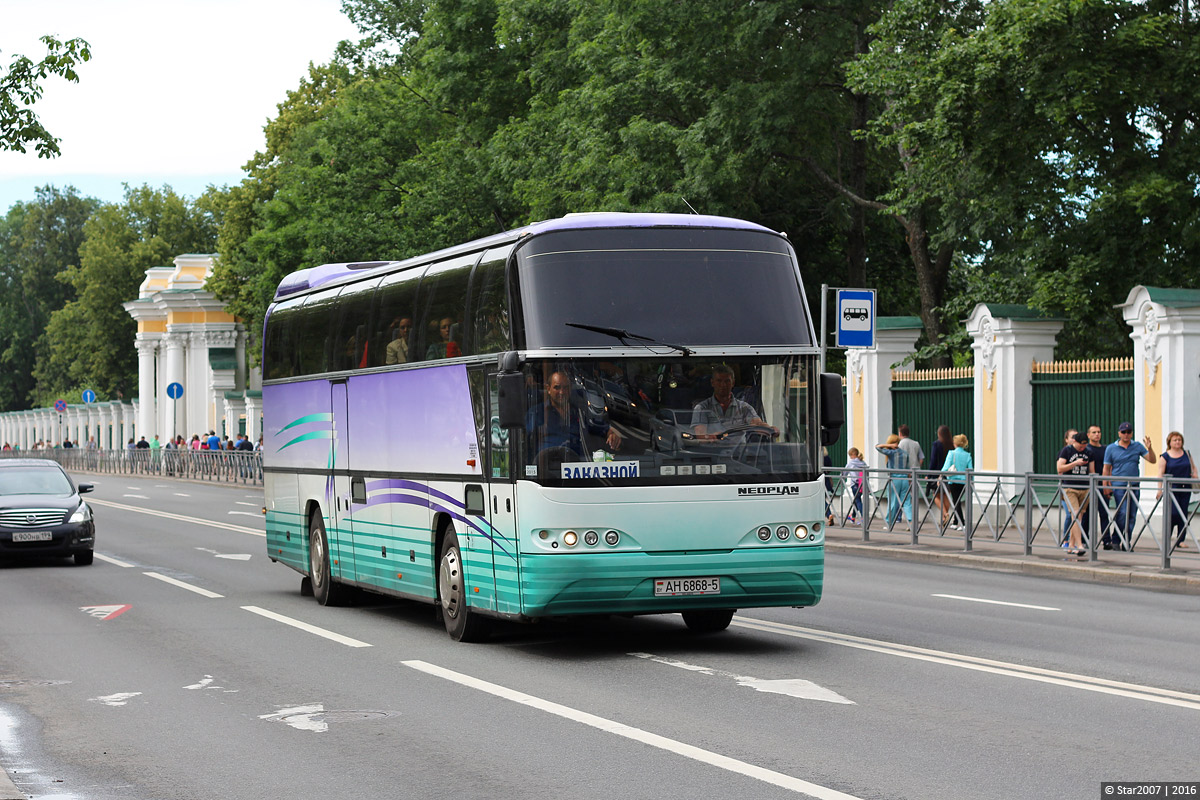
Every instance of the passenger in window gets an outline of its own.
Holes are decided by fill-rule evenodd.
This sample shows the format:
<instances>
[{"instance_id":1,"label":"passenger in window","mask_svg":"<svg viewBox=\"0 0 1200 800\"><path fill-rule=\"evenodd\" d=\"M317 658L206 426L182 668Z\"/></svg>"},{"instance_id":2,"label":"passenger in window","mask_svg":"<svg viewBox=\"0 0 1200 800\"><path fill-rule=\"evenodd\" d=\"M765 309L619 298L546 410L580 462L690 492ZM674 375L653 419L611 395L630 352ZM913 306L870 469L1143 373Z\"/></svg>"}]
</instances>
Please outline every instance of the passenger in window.
<instances>
[{"instance_id":1,"label":"passenger in window","mask_svg":"<svg viewBox=\"0 0 1200 800\"><path fill-rule=\"evenodd\" d=\"M409 363L409 337L412 326L412 320L407 316L394 321L391 327L392 339L386 347L385 360L386 365Z\"/></svg>"},{"instance_id":2,"label":"passenger in window","mask_svg":"<svg viewBox=\"0 0 1200 800\"><path fill-rule=\"evenodd\" d=\"M506 315L501 308L489 307L484 310L482 321L478 329L479 333L477 340L476 348L478 353L491 353L504 351L509 349L509 344Z\"/></svg>"},{"instance_id":3,"label":"passenger in window","mask_svg":"<svg viewBox=\"0 0 1200 800\"><path fill-rule=\"evenodd\" d=\"M452 334L456 325L452 318L447 317L440 320L438 331L441 341L430 344L425 355L425 360L432 360L457 357L461 355L460 345L453 339Z\"/></svg>"},{"instance_id":4,"label":"passenger in window","mask_svg":"<svg viewBox=\"0 0 1200 800\"><path fill-rule=\"evenodd\" d=\"M537 441L536 449L538 453L551 448L565 448L581 458L588 458L588 452L584 438L584 431L593 436L603 436L606 444L611 451L619 450L623 438L609 423L595 420L585 420L578 404L571 402L572 383L570 378L564 371L557 371L551 374L546 391L546 403L539 403L530 408L527 417L527 430L531 435L531 441Z\"/></svg>"},{"instance_id":5,"label":"passenger in window","mask_svg":"<svg viewBox=\"0 0 1200 800\"><path fill-rule=\"evenodd\" d=\"M768 427L777 434L779 429L767 424L750 404L733 397L734 376L732 368L727 365L721 364L713 368L711 380L714 395L697 403L693 408L693 431L697 438L711 440L732 429L749 426L757 426Z\"/></svg>"}]
</instances>

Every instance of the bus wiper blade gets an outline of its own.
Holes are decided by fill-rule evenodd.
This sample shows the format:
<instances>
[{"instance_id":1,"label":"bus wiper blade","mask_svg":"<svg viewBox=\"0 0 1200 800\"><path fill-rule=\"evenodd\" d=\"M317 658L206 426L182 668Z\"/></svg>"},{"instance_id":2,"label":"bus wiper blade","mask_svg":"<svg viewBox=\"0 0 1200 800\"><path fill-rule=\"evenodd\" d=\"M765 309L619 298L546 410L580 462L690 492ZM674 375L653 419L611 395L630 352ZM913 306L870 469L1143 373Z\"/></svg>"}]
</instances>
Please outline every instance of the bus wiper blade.
<instances>
[{"instance_id":1,"label":"bus wiper blade","mask_svg":"<svg viewBox=\"0 0 1200 800\"><path fill-rule=\"evenodd\" d=\"M616 338L626 345L630 345L629 339L635 340L652 345L667 347L676 350L686 356L692 355L694 351L682 345L675 344L658 341L652 338L631 333L622 329L578 323L566 322L567 326L608 335Z\"/></svg>"}]
</instances>

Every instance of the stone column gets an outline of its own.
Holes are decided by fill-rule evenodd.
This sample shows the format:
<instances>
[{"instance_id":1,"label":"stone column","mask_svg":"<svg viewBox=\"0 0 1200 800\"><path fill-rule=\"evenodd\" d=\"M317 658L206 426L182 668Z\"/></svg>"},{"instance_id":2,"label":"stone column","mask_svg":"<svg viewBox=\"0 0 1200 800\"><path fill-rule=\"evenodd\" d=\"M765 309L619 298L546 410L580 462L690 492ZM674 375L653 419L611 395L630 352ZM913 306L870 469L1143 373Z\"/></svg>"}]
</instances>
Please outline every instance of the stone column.
<instances>
[{"instance_id":1,"label":"stone column","mask_svg":"<svg viewBox=\"0 0 1200 800\"><path fill-rule=\"evenodd\" d=\"M261 426L262 404L261 391L248 390L245 396L247 425L246 426L246 434L252 443L257 443L258 437L262 434Z\"/></svg>"},{"instance_id":2,"label":"stone column","mask_svg":"<svg viewBox=\"0 0 1200 800\"><path fill-rule=\"evenodd\" d=\"M166 349L165 367L161 398L161 430L166 432L164 440L184 433L188 428L187 401L187 385L185 375L185 350L189 336L185 333L169 331L164 338ZM179 383L185 387L184 398L173 400L166 394L166 386L175 382Z\"/></svg>"},{"instance_id":3,"label":"stone column","mask_svg":"<svg viewBox=\"0 0 1200 800\"><path fill-rule=\"evenodd\" d=\"M864 460L873 468L885 467L885 458L874 450L874 446L883 442L893 430L892 407L890 392L892 365L902 361L912 353L923 327L918 317L879 317L876 321L876 343L874 348L850 348L847 353L847 443L862 451Z\"/></svg>"},{"instance_id":4,"label":"stone column","mask_svg":"<svg viewBox=\"0 0 1200 800\"><path fill-rule=\"evenodd\" d=\"M139 374L139 388L137 430L134 434L135 442L138 436L146 436L148 440L156 431L155 409L156 387L155 377L156 356L159 344L158 339L143 339L141 333L135 344L138 352Z\"/></svg>"},{"instance_id":5,"label":"stone column","mask_svg":"<svg viewBox=\"0 0 1200 800\"><path fill-rule=\"evenodd\" d=\"M1021 474L1034 470L1032 415L1033 411L1032 361L1052 361L1056 338L1063 325L1063 321L1023 305L978 304L965 323L973 339L974 361L975 428L970 448L973 452L975 469L982 471Z\"/></svg>"},{"instance_id":6,"label":"stone column","mask_svg":"<svg viewBox=\"0 0 1200 800\"><path fill-rule=\"evenodd\" d=\"M1200 450L1200 416L1196 412L1196 401L1200 396L1200 290L1164 289L1139 285L1132 289L1125 303L1120 305L1126 323L1131 327L1134 355L1135 416L1133 420L1135 441L1149 435L1157 454L1164 452L1167 432L1178 431L1184 435L1186 448L1194 453ZM1157 468L1142 461L1143 474L1157 475Z\"/></svg>"}]
</instances>

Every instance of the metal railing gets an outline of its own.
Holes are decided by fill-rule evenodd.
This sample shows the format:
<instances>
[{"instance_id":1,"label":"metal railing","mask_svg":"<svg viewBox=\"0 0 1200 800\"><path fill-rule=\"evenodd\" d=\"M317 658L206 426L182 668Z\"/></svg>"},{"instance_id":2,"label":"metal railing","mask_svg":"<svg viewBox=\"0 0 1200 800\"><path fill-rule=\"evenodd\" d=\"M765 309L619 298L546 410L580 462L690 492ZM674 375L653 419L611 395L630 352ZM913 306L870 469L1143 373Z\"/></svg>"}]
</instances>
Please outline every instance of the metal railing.
<instances>
[{"instance_id":1,"label":"metal railing","mask_svg":"<svg viewBox=\"0 0 1200 800\"><path fill-rule=\"evenodd\" d=\"M961 537L964 551L970 552L976 542L1008 542L1020 545L1025 555L1063 546L1069 533L1070 510L1063 489L1086 481L1086 504L1082 510L1083 547L1089 561L1098 561L1107 549L1158 553L1162 569L1169 569L1172 557L1196 557L1200 544L1191 526L1200 512L1200 480L1150 477L1059 476L1032 473L1014 474L974 472L954 473L912 469L908 470L827 468L829 509L837 524L860 528L865 542L875 533L902 534L915 546L923 536ZM961 489L952 488L949 475L962 476ZM1181 533L1189 549L1176 549Z\"/></svg>"},{"instance_id":2,"label":"metal railing","mask_svg":"<svg viewBox=\"0 0 1200 800\"><path fill-rule=\"evenodd\" d=\"M148 449L99 450L84 448L60 448L13 451L2 451L0 457L45 458L57 461L70 473L83 472L107 474L140 475L254 485L263 485L261 452L232 450Z\"/></svg>"}]
</instances>

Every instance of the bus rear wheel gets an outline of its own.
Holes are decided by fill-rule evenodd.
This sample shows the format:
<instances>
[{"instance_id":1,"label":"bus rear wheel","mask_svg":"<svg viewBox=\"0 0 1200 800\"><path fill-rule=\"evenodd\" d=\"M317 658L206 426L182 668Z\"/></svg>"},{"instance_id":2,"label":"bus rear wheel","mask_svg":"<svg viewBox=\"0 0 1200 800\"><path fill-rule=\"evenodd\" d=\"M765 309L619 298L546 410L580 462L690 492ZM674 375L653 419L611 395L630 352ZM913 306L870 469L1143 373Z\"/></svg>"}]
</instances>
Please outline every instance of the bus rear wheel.
<instances>
[{"instance_id":1,"label":"bus rear wheel","mask_svg":"<svg viewBox=\"0 0 1200 800\"><path fill-rule=\"evenodd\" d=\"M309 533L310 576L313 595L322 606L338 606L344 603L346 592L345 587L332 583L329 550L325 527L320 512L316 509L310 518Z\"/></svg>"},{"instance_id":2,"label":"bus rear wheel","mask_svg":"<svg viewBox=\"0 0 1200 800\"><path fill-rule=\"evenodd\" d=\"M467 593L461 551L456 533L452 529L445 534L440 554L437 585L441 615L447 632L454 641L477 642L485 640L489 633L489 621L472 611L467 604Z\"/></svg>"},{"instance_id":3,"label":"bus rear wheel","mask_svg":"<svg viewBox=\"0 0 1200 800\"><path fill-rule=\"evenodd\" d=\"M735 611L734 609L716 609L714 610L699 610L682 612L683 619L689 630L695 633L714 633L726 630L730 624Z\"/></svg>"}]
</instances>

